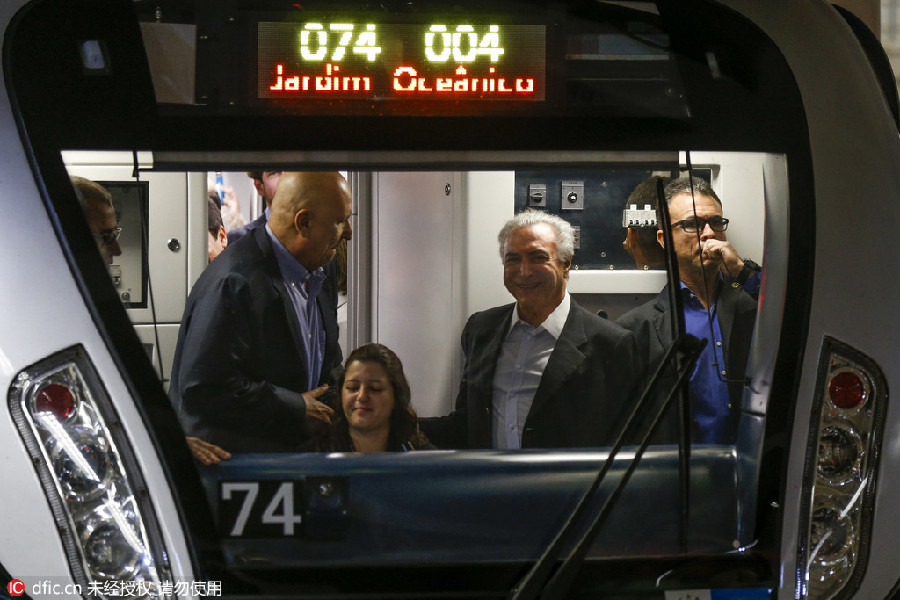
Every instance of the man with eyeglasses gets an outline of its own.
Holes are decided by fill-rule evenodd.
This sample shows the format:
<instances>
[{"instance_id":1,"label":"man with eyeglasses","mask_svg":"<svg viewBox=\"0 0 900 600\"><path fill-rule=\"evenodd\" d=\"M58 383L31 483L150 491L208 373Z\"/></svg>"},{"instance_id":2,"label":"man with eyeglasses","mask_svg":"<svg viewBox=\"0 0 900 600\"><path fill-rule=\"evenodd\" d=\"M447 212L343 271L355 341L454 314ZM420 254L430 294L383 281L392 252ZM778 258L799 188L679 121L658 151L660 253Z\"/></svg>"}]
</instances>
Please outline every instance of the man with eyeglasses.
<instances>
[{"instance_id":1,"label":"man with eyeglasses","mask_svg":"<svg viewBox=\"0 0 900 600\"><path fill-rule=\"evenodd\" d=\"M754 293L758 293L760 269L753 261L743 259L727 240L726 232L729 221L723 217L721 199L704 179L683 177L672 181L665 186L665 196L669 209L674 251L677 257L684 311L686 333L708 341L690 378L690 394L693 423L692 442L696 444L730 444L735 441L742 392L757 304ZM672 342L670 307L668 289L664 289L655 299L624 314L616 322L634 332L649 367L648 373L653 373ZM673 442L676 420L671 417L658 437ZM657 241L665 246L663 230L657 230ZM666 393L671 386L662 382L660 393Z\"/></svg>"},{"instance_id":2,"label":"man with eyeglasses","mask_svg":"<svg viewBox=\"0 0 900 600\"><path fill-rule=\"evenodd\" d=\"M96 241L98 249L104 261L108 265L113 263L113 258L122 255L122 250L118 242L122 230L118 225L116 215L111 196L107 190L100 185L83 177L73 176L71 180L85 216Z\"/></svg>"}]
</instances>

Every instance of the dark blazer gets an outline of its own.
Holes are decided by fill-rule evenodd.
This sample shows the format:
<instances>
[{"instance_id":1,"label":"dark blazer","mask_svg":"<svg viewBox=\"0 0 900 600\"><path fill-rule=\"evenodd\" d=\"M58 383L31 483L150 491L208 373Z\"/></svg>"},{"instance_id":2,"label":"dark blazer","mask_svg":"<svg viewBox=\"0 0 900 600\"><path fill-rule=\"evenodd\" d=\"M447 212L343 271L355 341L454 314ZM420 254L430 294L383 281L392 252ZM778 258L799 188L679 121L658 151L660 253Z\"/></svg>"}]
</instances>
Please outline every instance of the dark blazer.
<instances>
[{"instance_id":1,"label":"dark blazer","mask_svg":"<svg viewBox=\"0 0 900 600\"><path fill-rule=\"evenodd\" d=\"M630 407L631 394L638 376L643 372L632 335L622 328L583 309L572 299L569 315L544 371L525 424L522 439L522 448L549 447L587 447L612 445L619 427ZM473 314L462 333L462 347L465 357L465 366L454 411L449 416L421 420L421 428L433 443L442 448L492 448L492 419L493 379L503 340L507 334L515 303Z\"/></svg>"},{"instance_id":2,"label":"dark blazer","mask_svg":"<svg viewBox=\"0 0 900 600\"><path fill-rule=\"evenodd\" d=\"M744 384L743 380L746 370L757 309L757 301L741 287L735 288L730 285L720 283L717 302L717 317L722 334L723 349L729 381L728 385L731 408L732 425L735 431L739 417ZM648 365L648 380L660 363L665 351L672 343L670 302L667 285L654 299L626 313L617 319L617 323L635 334L642 361ZM660 433L654 441L677 442L677 426L674 416L669 415L662 425ZM660 383L658 394L667 391L674 383L674 375L665 375Z\"/></svg>"},{"instance_id":3,"label":"dark blazer","mask_svg":"<svg viewBox=\"0 0 900 600\"><path fill-rule=\"evenodd\" d=\"M260 217L249 223L233 229L227 233L228 243L230 245L234 243L254 230L263 227L267 222L267 218L264 212Z\"/></svg>"},{"instance_id":4,"label":"dark blazer","mask_svg":"<svg viewBox=\"0 0 900 600\"><path fill-rule=\"evenodd\" d=\"M338 267L336 258L323 267L326 277L322 292L330 297L329 301L337 305L338 301L337 279L338 277ZM263 214L252 222L232 230L227 233L229 246L230 246L253 231L260 228L264 228L267 222L266 214ZM348 349L342 349L343 352Z\"/></svg>"},{"instance_id":5,"label":"dark blazer","mask_svg":"<svg viewBox=\"0 0 900 600\"><path fill-rule=\"evenodd\" d=\"M321 293L317 300L325 331L326 343L322 374L318 381L308 382L300 330L265 228L254 230L215 259L197 281L188 299L180 328L170 383L170 396L187 434L199 437L233 452L270 452L293 451L304 441L305 404L300 394L325 382L331 371L341 361L335 303L332 295Z\"/></svg>"}]
</instances>

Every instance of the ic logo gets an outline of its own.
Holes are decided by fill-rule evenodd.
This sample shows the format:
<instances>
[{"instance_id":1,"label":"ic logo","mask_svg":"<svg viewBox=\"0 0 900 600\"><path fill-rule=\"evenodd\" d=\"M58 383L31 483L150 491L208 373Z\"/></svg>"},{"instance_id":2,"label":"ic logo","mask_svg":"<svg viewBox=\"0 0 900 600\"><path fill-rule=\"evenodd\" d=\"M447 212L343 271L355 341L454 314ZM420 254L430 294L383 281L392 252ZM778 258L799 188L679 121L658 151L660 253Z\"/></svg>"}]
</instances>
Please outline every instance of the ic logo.
<instances>
[{"instance_id":1,"label":"ic logo","mask_svg":"<svg viewBox=\"0 0 900 600\"><path fill-rule=\"evenodd\" d=\"M25 586L22 581L17 579L13 579L8 583L7 588L7 592L12 596L17 597L23 595L25 591Z\"/></svg>"}]
</instances>

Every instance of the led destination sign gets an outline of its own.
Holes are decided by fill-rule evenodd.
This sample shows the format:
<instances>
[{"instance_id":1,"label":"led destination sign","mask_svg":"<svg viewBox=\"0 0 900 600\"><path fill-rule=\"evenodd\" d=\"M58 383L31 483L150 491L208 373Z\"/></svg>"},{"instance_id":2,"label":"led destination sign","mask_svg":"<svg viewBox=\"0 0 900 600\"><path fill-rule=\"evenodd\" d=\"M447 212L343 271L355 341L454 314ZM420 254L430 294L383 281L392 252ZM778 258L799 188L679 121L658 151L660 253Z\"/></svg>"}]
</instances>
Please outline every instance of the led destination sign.
<instances>
[{"instance_id":1,"label":"led destination sign","mask_svg":"<svg viewBox=\"0 0 900 600\"><path fill-rule=\"evenodd\" d=\"M263 99L328 100L332 99L446 101L543 101L545 97L545 28L540 25L519 25L452 23L436 23L421 25L316 21L302 23L258 22L258 46L257 97Z\"/></svg>"}]
</instances>

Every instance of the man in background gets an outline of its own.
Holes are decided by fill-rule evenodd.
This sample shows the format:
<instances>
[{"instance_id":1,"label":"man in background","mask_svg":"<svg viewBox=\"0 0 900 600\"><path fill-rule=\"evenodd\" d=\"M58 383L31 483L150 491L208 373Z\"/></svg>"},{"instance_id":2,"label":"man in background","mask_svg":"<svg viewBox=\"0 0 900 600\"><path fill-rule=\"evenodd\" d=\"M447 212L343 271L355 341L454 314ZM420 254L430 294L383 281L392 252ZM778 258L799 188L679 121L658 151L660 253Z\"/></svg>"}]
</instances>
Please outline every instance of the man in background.
<instances>
[{"instance_id":1,"label":"man in background","mask_svg":"<svg viewBox=\"0 0 900 600\"><path fill-rule=\"evenodd\" d=\"M653 269L665 266L665 256L664 251L657 241L657 220L656 216L657 202L657 184L661 179L665 185L669 178L657 176L652 176L639 183L628 197L623 215L623 225L626 229L626 237L622 244L625 249L634 260L637 268L643 270Z\"/></svg>"},{"instance_id":2,"label":"man in background","mask_svg":"<svg viewBox=\"0 0 900 600\"><path fill-rule=\"evenodd\" d=\"M218 193L209 191L208 199L208 262L212 262L228 245L228 237L222 219L221 210Z\"/></svg>"},{"instance_id":3,"label":"man in background","mask_svg":"<svg viewBox=\"0 0 900 600\"><path fill-rule=\"evenodd\" d=\"M704 179L683 177L669 182L665 188L665 196L669 209L674 251L677 258L684 311L686 333L708 341L690 378L689 394L694 424L692 443L730 444L735 442L745 375L758 301L743 287L749 280L758 278L759 267L751 261L742 259L735 248L727 241L726 231L730 220L723 217L722 202ZM672 311L666 286L655 299L624 314L617 322L634 333L649 373L654 373L666 350L673 342L671 328ZM675 420L669 419L668 435L674 436ZM659 228L656 239L664 247L664 232ZM671 385L661 385L659 389L666 390Z\"/></svg>"},{"instance_id":4,"label":"man in background","mask_svg":"<svg viewBox=\"0 0 900 600\"><path fill-rule=\"evenodd\" d=\"M264 171L260 172L247 172L247 175L253 180L256 191L263 199L265 203L264 213L255 220L247 224L233 229L228 232L228 243L232 244L242 237L246 235L251 231L265 225L272 213L272 202L276 192L279 180L282 174L282 171Z\"/></svg>"},{"instance_id":5,"label":"man in background","mask_svg":"<svg viewBox=\"0 0 900 600\"><path fill-rule=\"evenodd\" d=\"M107 190L97 183L81 177L73 176L71 180L85 216L96 241L98 249L106 265L113 264L113 258L122 255L122 250L118 240L122 230L118 225L117 219L111 196Z\"/></svg>"}]
</instances>

